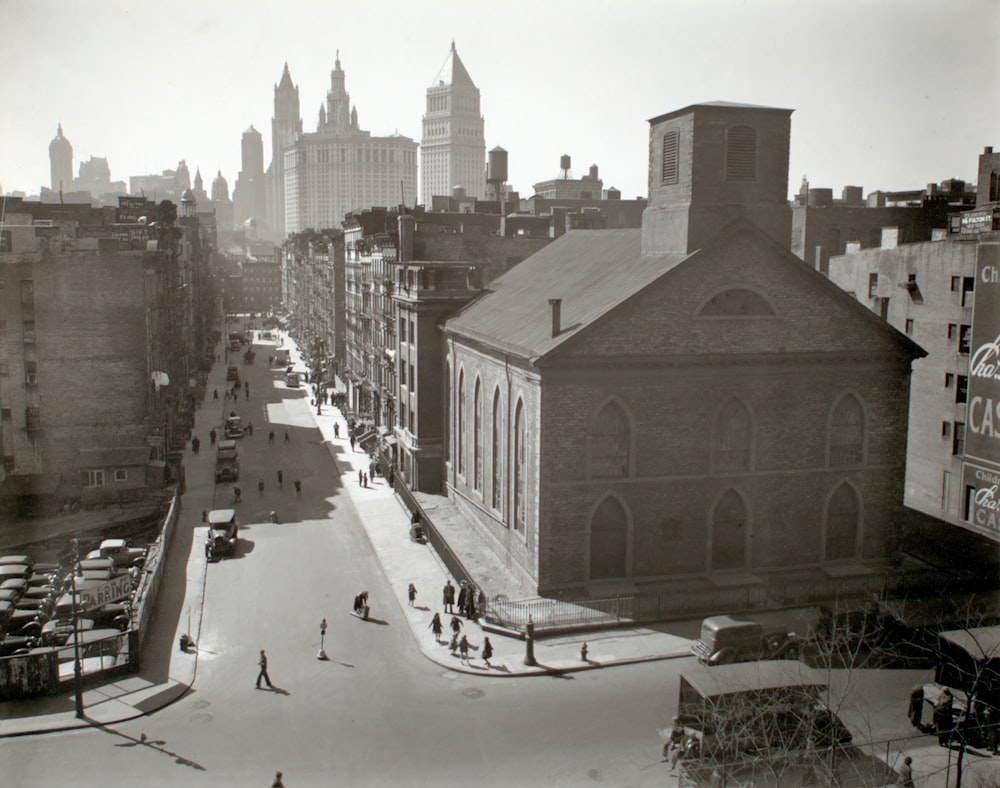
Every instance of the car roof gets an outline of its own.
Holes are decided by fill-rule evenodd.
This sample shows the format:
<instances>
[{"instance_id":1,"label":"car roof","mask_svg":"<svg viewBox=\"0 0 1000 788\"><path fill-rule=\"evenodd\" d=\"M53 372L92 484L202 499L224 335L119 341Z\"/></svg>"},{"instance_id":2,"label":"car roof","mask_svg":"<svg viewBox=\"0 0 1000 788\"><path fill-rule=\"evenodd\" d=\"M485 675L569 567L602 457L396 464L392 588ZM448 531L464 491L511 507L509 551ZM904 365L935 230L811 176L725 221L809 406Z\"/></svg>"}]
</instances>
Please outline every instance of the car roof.
<instances>
[{"instance_id":1,"label":"car roof","mask_svg":"<svg viewBox=\"0 0 1000 788\"><path fill-rule=\"evenodd\" d=\"M100 549L118 549L126 547L126 539L106 539L101 542Z\"/></svg>"},{"instance_id":2,"label":"car roof","mask_svg":"<svg viewBox=\"0 0 1000 788\"><path fill-rule=\"evenodd\" d=\"M235 509L219 509L217 510L211 510L208 514L208 522L211 524L225 524L234 518L236 513Z\"/></svg>"},{"instance_id":3,"label":"car roof","mask_svg":"<svg viewBox=\"0 0 1000 788\"><path fill-rule=\"evenodd\" d=\"M714 666L696 666L682 672L681 676L704 697L710 697L784 687L814 687L824 690L828 685L821 672L794 660L766 660L757 662L748 662Z\"/></svg>"}]
</instances>

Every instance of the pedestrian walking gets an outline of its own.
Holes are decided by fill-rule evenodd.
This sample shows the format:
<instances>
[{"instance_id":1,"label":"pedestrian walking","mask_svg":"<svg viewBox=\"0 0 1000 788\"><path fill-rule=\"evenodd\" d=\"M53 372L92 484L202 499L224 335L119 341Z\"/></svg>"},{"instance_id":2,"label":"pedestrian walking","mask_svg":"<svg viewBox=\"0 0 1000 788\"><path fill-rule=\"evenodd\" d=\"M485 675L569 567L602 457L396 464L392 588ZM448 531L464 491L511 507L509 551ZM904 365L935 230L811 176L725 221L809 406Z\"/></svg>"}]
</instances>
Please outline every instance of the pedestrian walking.
<instances>
[{"instance_id":1,"label":"pedestrian walking","mask_svg":"<svg viewBox=\"0 0 1000 788\"><path fill-rule=\"evenodd\" d=\"M269 445L273 445L275 436L273 431L269 431L268 439Z\"/></svg>"},{"instance_id":2,"label":"pedestrian walking","mask_svg":"<svg viewBox=\"0 0 1000 788\"><path fill-rule=\"evenodd\" d=\"M466 606L466 600L468 592L467 583L464 579L461 583L457 600L458 613L464 613Z\"/></svg>"},{"instance_id":3,"label":"pedestrian walking","mask_svg":"<svg viewBox=\"0 0 1000 788\"><path fill-rule=\"evenodd\" d=\"M263 494L265 485L262 477L260 477L258 483L258 488L259 494Z\"/></svg>"},{"instance_id":4,"label":"pedestrian walking","mask_svg":"<svg viewBox=\"0 0 1000 788\"><path fill-rule=\"evenodd\" d=\"M249 382L245 381L244 385L246 397L247 401L249 398Z\"/></svg>"},{"instance_id":5,"label":"pedestrian walking","mask_svg":"<svg viewBox=\"0 0 1000 788\"><path fill-rule=\"evenodd\" d=\"M335 438L339 440L339 423L335 422L333 427L334 431Z\"/></svg>"},{"instance_id":6,"label":"pedestrian walking","mask_svg":"<svg viewBox=\"0 0 1000 788\"><path fill-rule=\"evenodd\" d=\"M224 401L228 401L230 397L230 393L228 388L224 390Z\"/></svg>"},{"instance_id":7,"label":"pedestrian walking","mask_svg":"<svg viewBox=\"0 0 1000 788\"><path fill-rule=\"evenodd\" d=\"M264 680L269 688L273 688L273 685L269 677L267 669L268 665L268 660L264 649L260 650L259 666L260 670L256 680L256 688L260 690L261 679Z\"/></svg>"},{"instance_id":8,"label":"pedestrian walking","mask_svg":"<svg viewBox=\"0 0 1000 788\"><path fill-rule=\"evenodd\" d=\"M414 583L410 583L408 589L408 594L409 606L413 607L417 593Z\"/></svg>"},{"instance_id":9,"label":"pedestrian walking","mask_svg":"<svg viewBox=\"0 0 1000 788\"><path fill-rule=\"evenodd\" d=\"M215 446L217 435L217 430L213 427L210 431L209 436L211 445Z\"/></svg>"},{"instance_id":10,"label":"pedestrian walking","mask_svg":"<svg viewBox=\"0 0 1000 788\"><path fill-rule=\"evenodd\" d=\"M367 474L363 474L363 485L366 489L368 486L369 478Z\"/></svg>"},{"instance_id":11,"label":"pedestrian walking","mask_svg":"<svg viewBox=\"0 0 1000 788\"><path fill-rule=\"evenodd\" d=\"M301 496L301 483L299 479L295 479L294 484L294 486L297 496Z\"/></svg>"},{"instance_id":12,"label":"pedestrian walking","mask_svg":"<svg viewBox=\"0 0 1000 788\"><path fill-rule=\"evenodd\" d=\"M469 643L466 636L463 634L460 640L459 645L459 649L461 656L461 661L467 665L468 661Z\"/></svg>"},{"instance_id":13,"label":"pedestrian walking","mask_svg":"<svg viewBox=\"0 0 1000 788\"><path fill-rule=\"evenodd\" d=\"M453 613L453 608L455 596L455 589L449 578L444 586L442 595L444 610L445 613Z\"/></svg>"},{"instance_id":14,"label":"pedestrian walking","mask_svg":"<svg viewBox=\"0 0 1000 788\"><path fill-rule=\"evenodd\" d=\"M465 613L468 620L475 620L477 611L476 606L476 591L474 587L470 587L466 595L466 606Z\"/></svg>"},{"instance_id":15,"label":"pedestrian walking","mask_svg":"<svg viewBox=\"0 0 1000 788\"><path fill-rule=\"evenodd\" d=\"M490 667L490 660L493 654L493 648L488 636L484 638L482 650L482 658L487 667Z\"/></svg>"},{"instance_id":16,"label":"pedestrian walking","mask_svg":"<svg viewBox=\"0 0 1000 788\"><path fill-rule=\"evenodd\" d=\"M197 455L199 451L200 447L200 439L196 436L194 436L191 441L191 445L193 453Z\"/></svg>"},{"instance_id":17,"label":"pedestrian walking","mask_svg":"<svg viewBox=\"0 0 1000 788\"><path fill-rule=\"evenodd\" d=\"M356 439L354 435L350 435L350 443L352 452L355 451Z\"/></svg>"},{"instance_id":18,"label":"pedestrian walking","mask_svg":"<svg viewBox=\"0 0 1000 788\"><path fill-rule=\"evenodd\" d=\"M435 641L439 644L443 628L439 613L435 613L429 627L435 636Z\"/></svg>"},{"instance_id":19,"label":"pedestrian walking","mask_svg":"<svg viewBox=\"0 0 1000 788\"><path fill-rule=\"evenodd\" d=\"M269 366L273 366L273 364L274 358L272 353L268 358L268 362Z\"/></svg>"},{"instance_id":20,"label":"pedestrian walking","mask_svg":"<svg viewBox=\"0 0 1000 788\"><path fill-rule=\"evenodd\" d=\"M283 775L281 771L277 771L274 781L272 783L271 788L285 788L284 784L282 779Z\"/></svg>"},{"instance_id":21,"label":"pedestrian walking","mask_svg":"<svg viewBox=\"0 0 1000 788\"><path fill-rule=\"evenodd\" d=\"M452 616L450 624L453 633L457 636L462 629L463 624L461 620L456 616Z\"/></svg>"},{"instance_id":22,"label":"pedestrian walking","mask_svg":"<svg viewBox=\"0 0 1000 788\"><path fill-rule=\"evenodd\" d=\"M903 762L897 770L898 778L896 782L897 788L914 788L913 774L912 769L912 756L906 756Z\"/></svg>"},{"instance_id":23,"label":"pedestrian walking","mask_svg":"<svg viewBox=\"0 0 1000 788\"><path fill-rule=\"evenodd\" d=\"M371 459L369 465L369 477L374 479L376 475L376 464L374 459Z\"/></svg>"},{"instance_id":24,"label":"pedestrian walking","mask_svg":"<svg viewBox=\"0 0 1000 788\"><path fill-rule=\"evenodd\" d=\"M289 433L287 429L285 429L284 432L284 444L288 446L290 439Z\"/></svg>"},{"instance_id":25,"label":"pedestrian walking","mask_svg":"<svg viewBox=\"0 0 1000 788\"><path fill-rule=\"evenodd\" d=\"M217 388L213 390L213 400L218 401L219 399L218 392Z\"/></svg>"},{"instance_id":26,"label":"pedestrian walking","mask_svg":"<svg viewBox=\"0 0 1000 788\"><path fill-rule=\"evenodd\" d=\"M253 426L252 422L248 422L248 424L247 431L249 436L252 437L253 433Z\"/></svg>"},{"instance_id":27,"label":"pedestrian walking","mask_svg":"<svg viewBox=\"0 0 1000 788\"><path fill-rule=\"evenodd\" d=\"M277 474L277 479L279 484L279 488L283 488L283 471L280 469L278 469Z\"/></svg>"},{"instance_id":28,"label":"pedestrian walking","mask_svg":"<svg viewBox=\"0 0 1000 788\"><path fill-rule=\"evenodd\" d=\"M238 486L234 486L233 490L234 494L234 503L241 503L241 488Z\"/></svg>"},{"instance_id":29,"label":"pedestrian walking","mask_svg":"<svg viewBox=\"0 0 1000 788\"><path fill-rule=\"evenodd\" d=\"M459 636L457 632L452 634L453 635L449 644L449 649L452 656L455 656L458 649L459 641Z\"/></svg>"},{"instance_id":30,"label":"pedestrian walking","mask_svg":"<svg viewBox=\"0 0 1000 788\"><path fill-rule=\"evenodd\" d=\"M361 469L359 469L358 472L358 480L359 486L363 486L363 473Z\"/></svg>"}]
</instances>

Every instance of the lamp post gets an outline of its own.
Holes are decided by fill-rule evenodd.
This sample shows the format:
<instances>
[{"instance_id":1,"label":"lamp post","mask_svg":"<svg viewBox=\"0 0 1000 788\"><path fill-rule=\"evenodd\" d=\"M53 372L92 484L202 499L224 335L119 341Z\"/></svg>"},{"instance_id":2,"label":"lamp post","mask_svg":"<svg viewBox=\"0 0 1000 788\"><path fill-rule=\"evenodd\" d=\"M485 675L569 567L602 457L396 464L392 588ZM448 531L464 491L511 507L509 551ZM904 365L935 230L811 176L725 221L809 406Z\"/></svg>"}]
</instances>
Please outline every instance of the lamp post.
<instances>
[{"instance_id":1,"label":"lamp post","mask_svg":"<svg viewBox=\"0 0 1000 788\"><path fill-rule=\"evenodd\" d=\"M80 635L77 603L76 572L79 561L79 546L78 539L74 538L72 542L73 546L73 565L71 575L71 581L74 653L74 678L75 712L77 718L85 719L82 689L81 662L80 657Z\"/></svg>"},{"instance_id":2,"label":"lamp post","mask_svg":"<svg viewBox=\"0 0 1000 788\"><path fill-rule=\"evenodd\" d=\"M529 666L533 666L537 664L534 654L534 624L531 616L529 613L528 621L526 625L526 654L524 659L524 663Z\"/></svg>"},{"instance_id":3,"label":"lamp post","mask_svg":"<svg viewBox=\"0 0 1000 788\"><path fill-rule=\"evenodd\" d=\"M327 630L327 622L325 618L321 622L320 628L321 634L321 647L317 656L317 659L323 661L327 661L329 658L325 651L324 644L325 638L325 634Z\"/></svg>"}]
</instances>

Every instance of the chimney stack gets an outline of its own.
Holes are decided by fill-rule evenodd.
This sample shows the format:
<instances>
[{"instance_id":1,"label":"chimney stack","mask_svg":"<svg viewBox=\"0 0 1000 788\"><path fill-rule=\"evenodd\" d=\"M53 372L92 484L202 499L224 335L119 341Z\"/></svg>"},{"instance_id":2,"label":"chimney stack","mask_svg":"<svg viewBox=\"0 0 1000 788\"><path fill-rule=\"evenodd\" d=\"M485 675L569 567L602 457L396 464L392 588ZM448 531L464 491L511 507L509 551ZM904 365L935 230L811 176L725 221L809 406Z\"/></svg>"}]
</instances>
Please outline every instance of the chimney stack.
<instances>
[{"instance_id":1,"label":"chimney stack","mask_svg":"<svg viewBox=\"0 0 1000 788\"><path fill-rule=\"evenodd\" d=\"M561 327L560 323L561 319L561 299L549 299L548 302L550 307L552 326L552 338L556 337L560 334Z\"/></svg>"}]
</instances>

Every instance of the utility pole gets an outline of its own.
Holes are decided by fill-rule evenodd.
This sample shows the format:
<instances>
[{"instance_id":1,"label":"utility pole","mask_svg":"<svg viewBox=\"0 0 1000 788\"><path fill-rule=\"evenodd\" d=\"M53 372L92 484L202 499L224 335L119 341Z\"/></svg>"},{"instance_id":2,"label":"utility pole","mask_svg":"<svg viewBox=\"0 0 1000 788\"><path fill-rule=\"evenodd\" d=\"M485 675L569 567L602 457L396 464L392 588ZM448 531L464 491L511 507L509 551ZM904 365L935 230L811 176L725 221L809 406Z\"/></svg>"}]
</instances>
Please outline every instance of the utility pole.
<instances>
[{"instance_id":1,"label":"utility pole","mask_svg":"<svg viewBox=\"0 0 1000 788\"><path fill-rule=\"evenodd\" d=\"M85 719L82 689L82 684L80 650L80 637L76 582L76 571L79 564L79 542L75 537L72 541L73 547L73 563L71 575L72 581L72 607L74 651L74 676L75 708L76 718Z\"/></svg>"}]
</instances>

